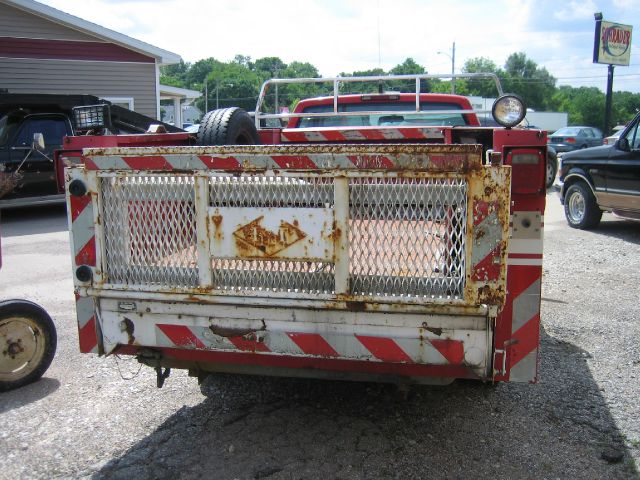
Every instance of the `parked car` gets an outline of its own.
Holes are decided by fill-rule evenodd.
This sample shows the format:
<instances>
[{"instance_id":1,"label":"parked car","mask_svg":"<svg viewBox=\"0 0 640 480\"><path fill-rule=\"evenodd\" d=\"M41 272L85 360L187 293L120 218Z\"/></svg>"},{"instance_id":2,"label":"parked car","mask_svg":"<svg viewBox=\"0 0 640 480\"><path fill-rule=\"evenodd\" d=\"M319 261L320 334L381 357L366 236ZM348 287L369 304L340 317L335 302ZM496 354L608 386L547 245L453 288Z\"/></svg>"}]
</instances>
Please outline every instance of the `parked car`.
<instances>
[{"instance_id":1,"label":"parked car","mask_svg":"<svg viewBox=\"0 0 640 480\"><path fill-rule=\"evenodd\" d=\"M620 129L622 130L619 130L613 134L603 139L603 144L606 145L611 145L615 143L620 137L624 130L625 129Z\"/></svg>"},{"instance_id":2,"label":"parked car","mask_svg":"<svg viewBox=\"0 0 640 480\"><path fill-rule=\"evenodd\" d=\"M548 140L548 144L554 148L558 153L562 153L580 149L602 145L603 141L603 133L598 129L593 127L581 126L573 126L571 127L564 127L551 134Z\"/></svg>"},{"instance_id":3,"label":"parked car","mask_svg":"<svg viewBox=\"0 0 640 480\"><path fill-rule=\"evenodd\" d=\"M567 221L571 227L582 229L595 228L600 222L603 211L609 211L623 218L640 220L640 113L623 131L619 138L614 144L567 153L562 158L560 176L560 180L564 182L561 192L561 200L563 204Z\"/></svg>"}]
</instances>

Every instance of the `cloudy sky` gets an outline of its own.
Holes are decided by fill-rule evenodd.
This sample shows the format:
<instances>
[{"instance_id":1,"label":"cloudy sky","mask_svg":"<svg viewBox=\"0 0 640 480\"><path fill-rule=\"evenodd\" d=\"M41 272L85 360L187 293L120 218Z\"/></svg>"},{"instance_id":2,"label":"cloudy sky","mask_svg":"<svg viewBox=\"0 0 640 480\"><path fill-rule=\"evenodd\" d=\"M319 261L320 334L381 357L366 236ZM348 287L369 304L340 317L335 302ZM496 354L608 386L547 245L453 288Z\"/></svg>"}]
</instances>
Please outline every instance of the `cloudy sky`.
<instances>
[{"instance_id":1,"label":"cloudy sky","mask_svg":"<svg viewBox=\"0 0 640 480\"><path fill-rule=\"evenodd\" d=\"M40 0L45 4L180 55L184 60L190 62L209 57L228 62L238 53L255 59L267 56L277 56L287 63L294 60L310 62L325 76L378 67L388 70L410 56L431 73L450 73L452 43L456 44L455 67L458 73L466 59L483 56L502 66L510 53L521 51L557 78L559 85L606 87L607 66L592 63L594 27L593 12L602 12L606 20L640 27L640 0L491 0L268 0L65 0ZM640 91L640 30L635 30L633 36L630 67L615 67L614 90Z\"/></svg>"}]
</instances>

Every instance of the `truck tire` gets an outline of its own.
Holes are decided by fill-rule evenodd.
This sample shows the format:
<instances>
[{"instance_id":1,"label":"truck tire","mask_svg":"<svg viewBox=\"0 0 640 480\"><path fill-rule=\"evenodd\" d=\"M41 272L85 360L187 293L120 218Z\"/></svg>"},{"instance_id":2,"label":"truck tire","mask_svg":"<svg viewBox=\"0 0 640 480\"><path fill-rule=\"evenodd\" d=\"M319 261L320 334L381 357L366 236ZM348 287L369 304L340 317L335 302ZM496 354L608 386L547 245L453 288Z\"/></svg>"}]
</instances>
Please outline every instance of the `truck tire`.
<instances>
[{"instance_id":1,"label":"truck tire","mask_svg":"<svg viewBox=\"0 0 640 480\"><path fill-rule=\"evenodd\" d=\"M218 109L207 113L201 122L197 135L197 144L202 146L211 145L256 145L260 143L260 139L253 120L246 111L237 107Z\"/></svg>"},{"instance_id":2,"label":"truck tire","mask_svg":"<svg viewBox=\"0 0 640 480\"><path fill-rule=\"evenodd\" d=\"M599 223L603 213L600 209L588 185L583 182L577 182L568 187L564 200L564 206L565 216L570 227L578 229L588 229L595 228Z\"/></svg>"},{"instance_id":3,"label":"truck tire","mask_svg":"<svg viewBox=\"0 0 640 480\"><path fill-rule=\"evenodd\" d=\"M53 321L44 309L36 304L25 300L7 300L0 303L0 391L5 391L23 386L39 379L49 367L55 354L57 343L57 336Z\"/></svg>"},{"instance_id":4,"label":"truck tire","mask_svg":"<svg viewBox=\"0 0 640 480\"><path fill-rule=\"evenodd\" d=\"M552 187L555 181L556 175L557 175L558 165L557 155L547 149L546 177L546 188L548 189Z\"/></svg>"}]
</instances>

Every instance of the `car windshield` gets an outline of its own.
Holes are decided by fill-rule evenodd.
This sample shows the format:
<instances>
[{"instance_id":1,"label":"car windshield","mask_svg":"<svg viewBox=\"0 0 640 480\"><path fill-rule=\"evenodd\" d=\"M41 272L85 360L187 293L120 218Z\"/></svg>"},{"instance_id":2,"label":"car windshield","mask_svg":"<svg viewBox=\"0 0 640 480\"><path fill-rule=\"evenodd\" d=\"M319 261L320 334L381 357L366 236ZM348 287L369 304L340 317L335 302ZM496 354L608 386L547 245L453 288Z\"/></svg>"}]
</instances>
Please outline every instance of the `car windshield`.
<instances>
[{"instance_id":1,"label":"car windshield","mask_svg":"<svg viewBox=\"0 0 640 480\"><path fill-rule=\"evenodd\" d=\"M455 110L462 110L461 106L453 103L425 103L420 105L421 111L409 114L396 114L392 112L408 112L415 111L415 102L397 102L391 103L373 102L365 103L351 103L338 105L338 112L351 112L374 111L382 113L348 116L308 117L301 117L298 128L317 127L358 126L416 126L467 125L462 113L455 113ZM333 113L333 104L310 106L304 109L302 113ZM441 111L452 111L447 113L426 113L434 110Z\"/></svg>"},{"instance_id":2,"label":"car windshield","mask_svg":"<svg viewBox=\"0 0 640 480\"><path fill-rule=\"evenodd\" d=\"M579 127L566 127L558 130L552 134L552 136L559 135L578 135L580 132L581 128Z\"/></svg>"}]
</instances>

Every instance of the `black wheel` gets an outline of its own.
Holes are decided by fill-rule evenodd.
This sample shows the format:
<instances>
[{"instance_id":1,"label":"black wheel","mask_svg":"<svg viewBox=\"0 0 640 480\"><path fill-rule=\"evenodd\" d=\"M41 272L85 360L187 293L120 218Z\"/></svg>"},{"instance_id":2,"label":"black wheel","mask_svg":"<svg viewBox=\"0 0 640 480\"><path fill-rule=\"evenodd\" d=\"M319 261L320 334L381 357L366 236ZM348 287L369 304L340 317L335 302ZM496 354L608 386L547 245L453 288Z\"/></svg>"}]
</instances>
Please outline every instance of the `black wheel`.
<instances>
[{"instance_id":1,"label":"black wheel","mask_svg":"<svg viewBox=\"0 0 640 480\"><path fill-rule=\"evenodd\" d=\"M48 368L55 354L57 342L57 336L53 321L44 309L32 302L21 300L7 300L0 303L0 392L20 387L35 381L41 377Z\"/></svg>"},{"instance_id":2,"label":"black wheel","mask_svg":"<svg viewBox=\"0 0 640 480\"><path fill-rule=\"evenodd\" d=\"M565 215L568 223L572 228L583 229L588 229L595 228L599 223L603 213L598 206L596 200L589 187L584 182L578 182L568 187L564 200L564 205Z\"/></svg>"},{"instance_id":3,"label":"black wheel","mask_svg":"<svg viewBox=\"0 0 640 480\"><path fill-rule=\"evenodd\" d=\"M213 110L207 113L201 122L197 136L197 145L255 145L260 143L259 136L254 121L245 110L235 107Z\"/></svg>"},{"instance_id":4,"label":"black wheel","mask_svg":"<svg viewBox=\"0 0 640 480\"><path fill-rule=\"evenodd\" d=\"M555 181L556 176L558 168L558 163L556 154L548 150L547 152L546 173L546 187L547 189L552 187Z\"/></svg>"}]
</instances>

